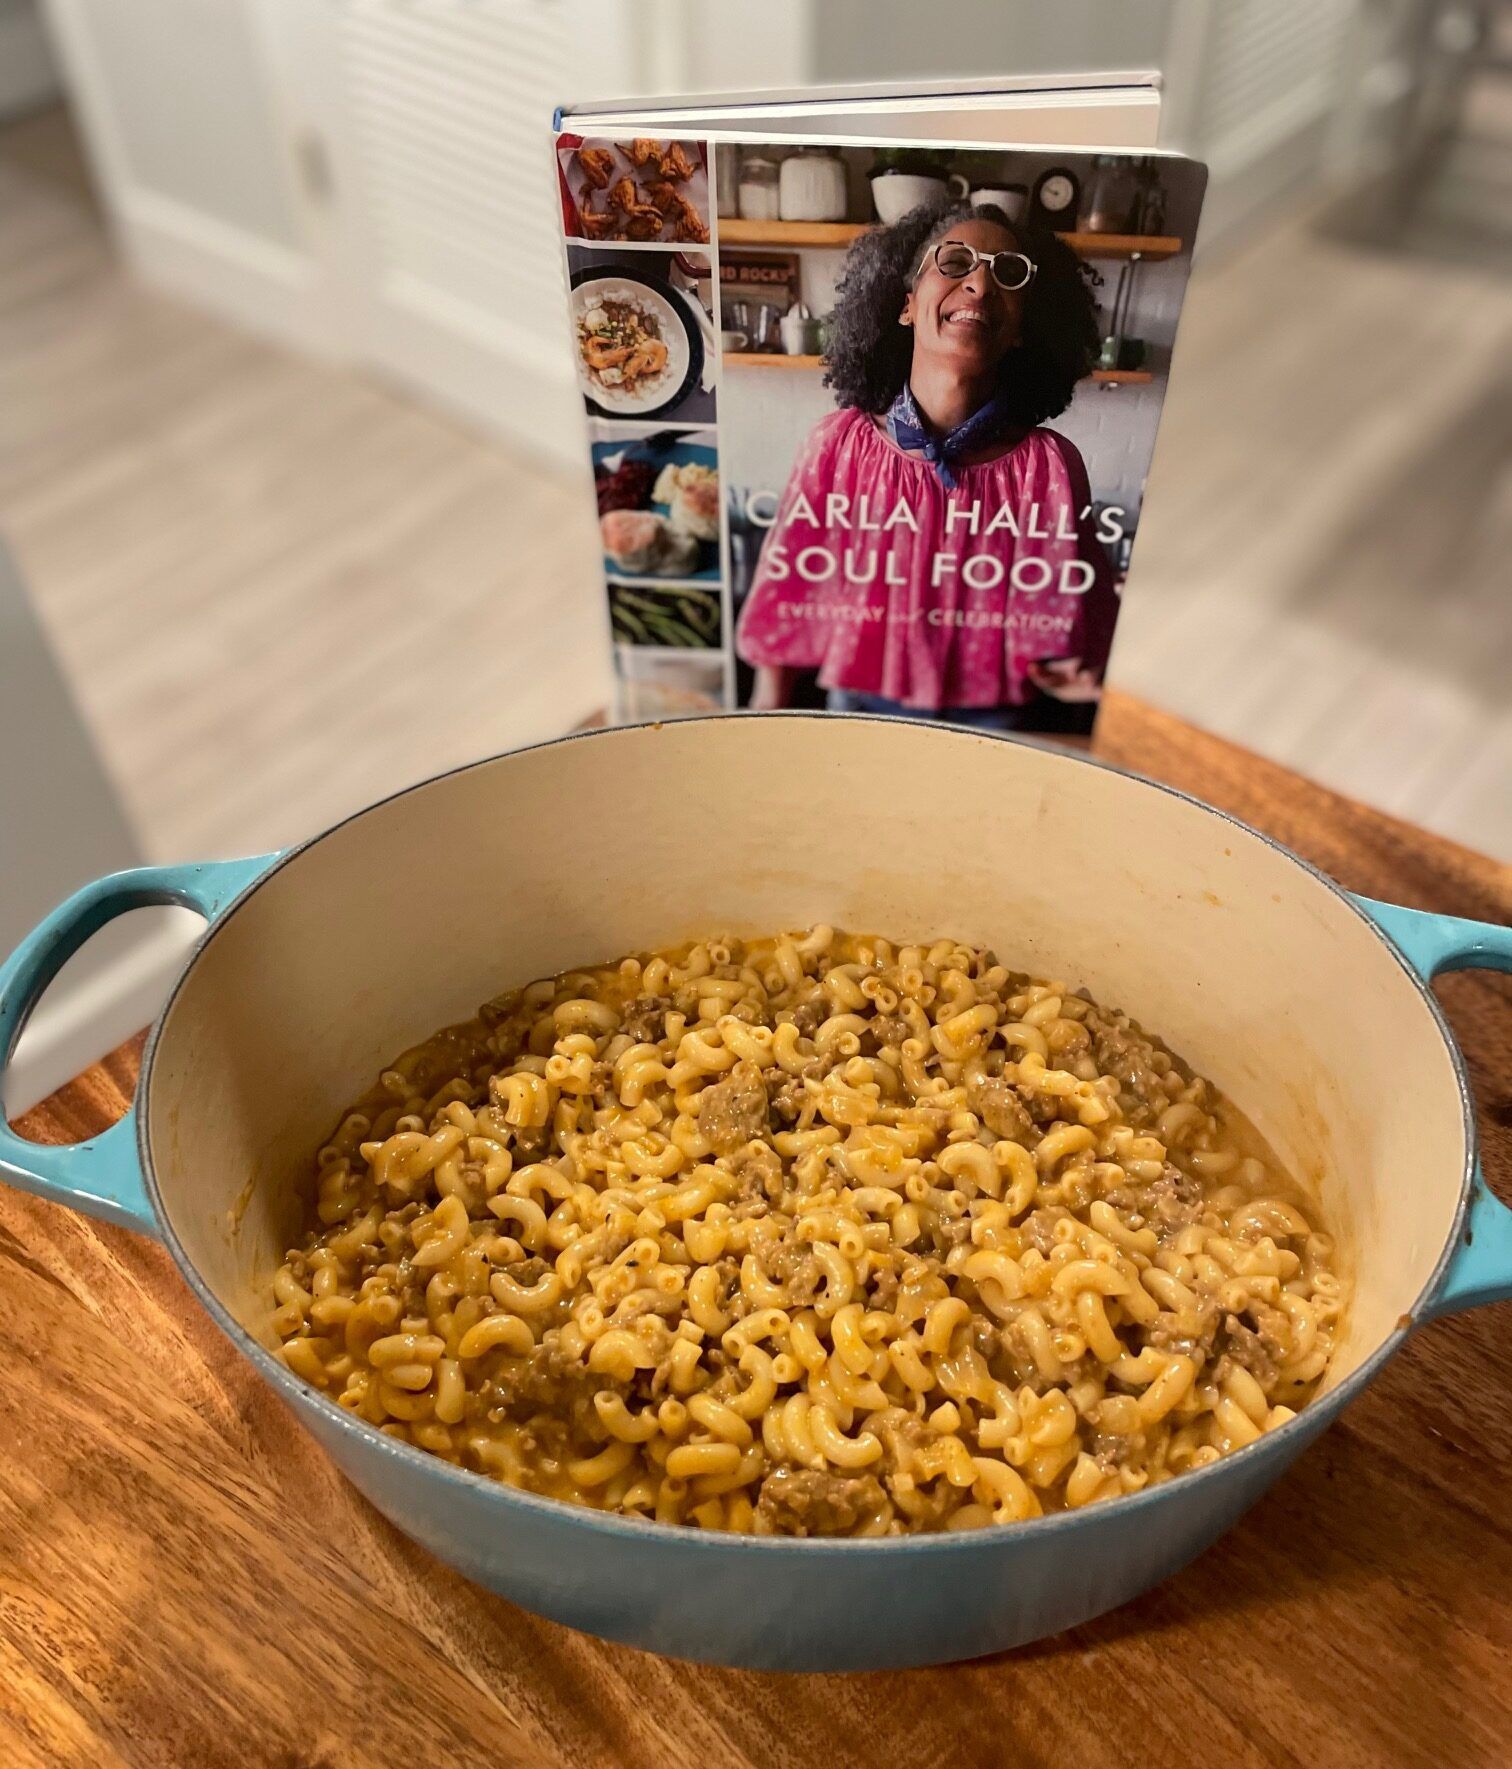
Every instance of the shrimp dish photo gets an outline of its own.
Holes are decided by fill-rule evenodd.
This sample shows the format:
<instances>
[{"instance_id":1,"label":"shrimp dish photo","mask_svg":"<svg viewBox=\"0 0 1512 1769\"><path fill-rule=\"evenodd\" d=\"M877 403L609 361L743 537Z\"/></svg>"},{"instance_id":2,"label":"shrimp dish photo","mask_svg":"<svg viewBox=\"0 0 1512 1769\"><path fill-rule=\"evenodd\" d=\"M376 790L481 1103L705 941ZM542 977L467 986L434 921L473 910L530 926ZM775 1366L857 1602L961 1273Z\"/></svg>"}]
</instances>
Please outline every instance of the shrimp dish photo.
<instances>
[{"instance_id":1,"label":"shrimp dish photo","mask_svg":"<svg viewBox=\"0 0 1512 1769\"><path fill-rule=\"evenodd\" d=\"M579 354L589 382L598 388L636 394L650 393L668 368L669 352L656 317L632 297L590 295L586 301L578 323Z\"/></svg>"}]
</instances>

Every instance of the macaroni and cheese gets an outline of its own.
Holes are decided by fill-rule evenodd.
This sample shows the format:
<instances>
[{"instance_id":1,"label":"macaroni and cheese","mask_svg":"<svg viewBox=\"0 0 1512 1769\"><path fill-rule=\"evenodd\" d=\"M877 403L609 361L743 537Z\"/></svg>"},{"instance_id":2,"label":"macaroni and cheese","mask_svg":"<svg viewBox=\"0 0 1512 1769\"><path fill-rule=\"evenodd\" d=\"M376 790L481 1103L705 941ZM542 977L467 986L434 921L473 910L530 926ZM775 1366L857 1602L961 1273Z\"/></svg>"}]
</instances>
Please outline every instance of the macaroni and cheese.
<instances>
[{"instance_id":1,"label":"macaroni and cheese","mask_svg":"<svg viewBox=\"0 0 1512 1769\"><path fill-rule=\"evenodd\" d=\"M441 1457L535 1492L655 1521L759 1533L875 1536L1013 1522L1138 1491L1239 1449L1293 1416L1326 1369L1345 1300L1332 1242L1251 1128L1218 1093L1128 1020L1056 981L1032 981L955 940L906 945L819 927L802 936L704 942L528 985L402 1057L345 1117L317 1160L313 1228L276 1275L274 1323L287 1367L373 1426Z\"/></svg>"}]
</instances>

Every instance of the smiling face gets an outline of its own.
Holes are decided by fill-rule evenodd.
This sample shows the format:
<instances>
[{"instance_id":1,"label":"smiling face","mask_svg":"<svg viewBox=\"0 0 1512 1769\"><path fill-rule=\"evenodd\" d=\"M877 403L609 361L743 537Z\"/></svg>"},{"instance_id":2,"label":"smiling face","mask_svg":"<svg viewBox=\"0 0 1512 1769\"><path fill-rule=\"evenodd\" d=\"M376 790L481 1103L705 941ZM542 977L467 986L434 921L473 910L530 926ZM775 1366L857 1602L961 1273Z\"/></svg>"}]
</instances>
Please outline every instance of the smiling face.
<instances>
[{"instance_id":1,"label":"smiling face","mask_svg":"<svg viewBox=\"0 0 1512 1769\"><path fill-rule=\"evenodd\" d=\"M913 327L915 359L922 354L936 357L965 374L979 375L994 367L1008 350L1020 343L1025 290L1006 291L999 286L987 263L978 263L968 276L956 281L945 276L934 263L934 247L946 241L965 243L984 253L1018 250L1018 242L1010 229L987 219L971 218L952 225L920 255L924 261L905 303L899 322Z\"/></svg>"}]
</instances>

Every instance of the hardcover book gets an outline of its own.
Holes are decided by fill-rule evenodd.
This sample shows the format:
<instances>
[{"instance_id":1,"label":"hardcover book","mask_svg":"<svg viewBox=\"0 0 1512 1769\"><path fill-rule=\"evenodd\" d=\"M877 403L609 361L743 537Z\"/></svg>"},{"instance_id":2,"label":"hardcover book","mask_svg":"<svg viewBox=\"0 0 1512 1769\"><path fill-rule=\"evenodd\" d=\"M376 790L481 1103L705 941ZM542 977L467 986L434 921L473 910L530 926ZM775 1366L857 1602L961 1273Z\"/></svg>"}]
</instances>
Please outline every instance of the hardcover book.
<instances>
[{"instance_id":1,"label":"hardcover book","mask_svg":"<svg viewBox=\"0 0 1512 1769\"><path fill-rule=\"evenodd\" d=\"M1093 726L1126 585L1207 175L1199 163L1155 147L1159 92L1151 77L1083 77L988 92L837 93L559 114L553 145L564 233L574 362L588 423L619 719L661 718L722 708L864 710L1007 731L1086 734Z\"/></svg>"}]
</instances>

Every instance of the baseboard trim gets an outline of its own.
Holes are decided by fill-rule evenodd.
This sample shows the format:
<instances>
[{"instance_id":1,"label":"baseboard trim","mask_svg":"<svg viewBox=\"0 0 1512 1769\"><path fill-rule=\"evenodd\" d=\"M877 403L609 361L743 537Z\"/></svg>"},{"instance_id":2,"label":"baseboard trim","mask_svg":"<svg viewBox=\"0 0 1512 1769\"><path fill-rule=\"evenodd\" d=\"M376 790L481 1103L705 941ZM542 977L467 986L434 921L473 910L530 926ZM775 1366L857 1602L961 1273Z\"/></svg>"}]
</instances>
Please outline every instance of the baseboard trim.
<instances>
[{"instance_id":1,"label":"baseboard trim","mask_svg":"<svg viewBox=\"0 0 1512 1769\"><path fill-rule=\"evenodd\" d=\"M117 218L118 234L136 272L154 287L233 320L256 334L328 359L347 355L335 333L330 304L313 261L289 247L231 225L151 191L132 189L124 196Z\"/></svg>"}]
</instances>

